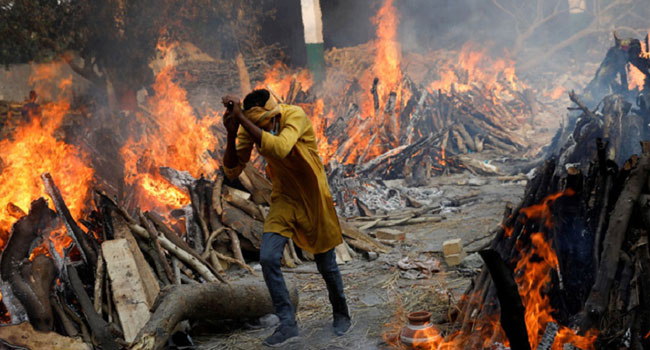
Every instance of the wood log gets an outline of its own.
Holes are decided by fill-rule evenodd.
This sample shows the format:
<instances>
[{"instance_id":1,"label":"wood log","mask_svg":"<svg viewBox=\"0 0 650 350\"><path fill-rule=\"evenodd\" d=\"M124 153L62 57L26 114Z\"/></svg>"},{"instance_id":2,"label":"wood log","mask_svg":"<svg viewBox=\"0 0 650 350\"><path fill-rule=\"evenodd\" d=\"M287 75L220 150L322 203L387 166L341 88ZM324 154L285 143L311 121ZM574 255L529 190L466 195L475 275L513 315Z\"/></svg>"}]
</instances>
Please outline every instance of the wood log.
<instances>
[{"instance_id":1,"label":"wood log","mask_svg":"<svg viewBox=\"0 0 650 350\"><path fill-rule=\"evenodd\" d=\"M453 128L461 135L465 145L467 146L467 148L474 152L478 151L475 143L474 140L469 133L462 123L456 123Z\"/></svg>"},{"instance_id":2,"label":"wood log","mask_svg":"<svg viewBox=\"0 0 650 350\"><path fill-rule=\"evenodd\" d=\"M223 197L228 203L244 211L255 220L264 221L264 216L258 206L253 202L248 200L243 197L239 196L236 192L228 190Z\"/></svg>"},{"instance_id":3,"label":"wood log","mask_svg":"<svg viewBox=\"0 0 650 350\"><path fill-rule=\"evenodd\" d=\"M205 239L203 235L203 231L199 225L198 213L195 212L191 205L189 205L183 208L186 233L186 237L188 245L199 254L200 254L204 251L205 247L204 248Z\"/></svg>"},{"instance_id":4,"label":"wood log","mask_svg":"<svg viewBox=\"0 0 650 350\"><path fill-rule=\"evenodd\" d=\"M581 102L574 91L575 90L572 90L568 92L569 99L576 104L580 110L582 110L587 117L595 119L596 117L595 113L590 110L585 104Z\"/></svg>"},{"instance_id":5,"label":"wood log","mask_svg":"<svg viewBox=\"0 0 650 350\"><path fill-rule=\"evenodd\" d=\"M180 286L181 282L180 263L176 257L172 257L172 265L174 273L174 276L173 283Z\"/></svg>"},{"instance_id":6,"label":"wood log","mask_svg":"<svg viewBox=\"0 0 650 350\"><path fill-rule=\"evenodd\" d=\"M53 260L47 256L42 254L34 257L33 261L24 263L21 268L21 272L24 279L39 300L38 306L42 309L38 313L40 317L36 319L30 319L31 323L39 325L39 330L45 331L48 330L54 330L54 321L52 309L50 301L50 290L56 276L56 271Z\"/></svg>"},{"instance_id":7,"label":"wood log","mask_svg":"<svg viewBox=\"0 0 650 350\"><path fill-rule=\"evenodd\" d=\"M111 333L111 329L108 324L100 315L95 312L93 304L85 290L75 267L71 265L67 265L68 277L67 281L77 300L84 314L93 335L93 338L98 346L107 350L118 350L120 347L115 339L115 335Z\"/></svg>"},{"instance_id":8,"label":"wood log","mask_svg":"<svg viewBox=\"0 0 650 350\"><path fill-rule=\"evenodd\" d=\"M155 252L158 257L157 261L160 261L161 265L167 276L168 281L173 281L174 277L172 269L163 251L158 239L159 233L154 226L143 214L139 209L138 214L141 224L147 231L151 240Z\"/></svg>"},{"instance_id":9,"label":"wood log","mask_svg":"<svg viewBox=\"0 0 650 350\"><path fill-rule=\"evenodd\" d=\"M29 253L33 242L43 236L48 237L50 232L58 223L56 213L48 208L45 199L41 198L32 202L28 215L18 220L12 227L10 236L0 258L0 276L3 282L2 299L10 314L13 322L18 323L29 319L38 330L52 330L53 321L51 309L49 305L49 297L43 300L28 281L21 275L21 268L23 261L29 257Z\"/></svg>"},{"instance_id":10,"label":"wood log","mask_svg":"<svg viewBox=\"0 0 650 350\"><path fill-rule=\"evenodd\" d=\"M92 347L79 339L62 336L55 332L42 332L35 330L29 322L24 322L23 324L0 326L0 339L5 341L14 346L18 346L12 349L52 350L92 350ZM4 348L4 345L0 343L0 348Z\"/></svg>"},{"instance_id":11,"label":"wood log","mask_svg":"<svg viewBox=\"0 0 650 350\"><path fill-rule=\"evenodd\" d=\"M342 230L343 235L351 239L347 241L353 247L368 251L371 251L379 253L387 253L390 249L357 229L353 226L345 222L340 221L340 226ZM363 244L353 244L352 241L357 241L363 243L364 248L365 247L369 249L358 248Z\"/></svg>"},{"instance_id":12,"label":"wood log","mask_svg":"<svg viewBox=\"0 0 650 350\"><path fill-rule=\"evenodd\" d=\"M241 96L245 96L247 94L252 91L251 84L250 76L243 56L241 51L237 50L237 53L235 57L235 61L237 68L239 79L239 84L240 88Z\"/></svg>"},{"instance_id":13,"label":"wood log","mask_svg":"<svg viewBox=\"0 0 650 350\"><path fill-rule=\"evenodd\" d=\"M295 243L294 244L293 240L289 240L288 244L290 253L292 258L296 264L300 265L302 262L299 258L296 250Z\"/></svg>"},{"instance_id":14,"label":"wood log","mask_svg":"<svg viewBox=\"0 0 650 350\"><path fill-rule=\"evenodd\" d=\"M215 275L219 276L218 272L212 268L210 264L205 260L194 250L177 234L163 222L161 218L156 215L155 212L145 212L145 217L153 223L159 233L163 233L161 235L171 242L177 247L181 249L190 255L197 259L211 270ZM163 246L163 248L168 249Z\"/></svg>"},{"instance_id":15,"label":"wood log","mask_svg":"<svg viewBox=\"0 0 650 350\"><path fill-rule=\"evenodd\" d=\"M187 171L180 171L170 167L161 166L158 169L159 174L173 185L183 192L187 193L187 186L189 186L197 180Z\"/></svg>"},{"instance_id":16,"label":"wood log","mask_svg":"<svg viewBox=\"0 0 650 350\"><path fill-rule=\"evenodd\" d=\"M147 297L146 285L140 275L143 266L138 266L129 246L129 242L125 239L117 239L103 242L102 247L103 256L106 262L107 271L111 281L111 288L113 297L126 342L131 343L135 338L138 332L148 320L150 315L149 308L154 304ZM148 268L147 264L144 268Z\"/></svg>"},{"instance_id":17,"label":"wood log","mask_svg":"<svg viewBox=\"0 0 650 350\"><path fill-rule=\"evenodd\" d=\"M137 245L141 249L142 254L146 255L153 264L153 268L158 279L163 286L171 284L168 278L159 256L154 247L148 242L142 239L136 239Z\"/></svg>"},{"instance_id":18,"label":"wood log","mask_svg":"<svg viewBox=\"0 0 650 350\"><path fill-rule=\"evenodd\" d=\"M337 264L344 264L352 260L352 257L349 252L347 242L346 244L345 239L343 242L335 247L336 260Z\"/></svg>"},{"instance_id":19,"label":"wood log","mask_svg":"<svg viewBox=\"0 0 650 350\"><path fill-rule=\"evenodd\" d=\"M79 331L76 324L67 316L60 303L58 299L54 294L50 298L50 303L52 306L53 310L56 315L60 325L63 329L66 335L71 337L75 337L79 335ZM91 343L89 335L87 338L84 338L84 341Z\"/></svg>"},{"instance_id":20,"label":"wood log","mask_svg":"<svg viewBox=\"0 0 650 350\"><path fill-rule=\"evenodd\" d=\"M250 181L253 188L253 192L251 192L253 202L257 204L264 204L269 205L271 201L272 183L249 162L244 169L244 172L247 176Z\"/></svg>"},{"instance_id":21,"label":"wood log","mask_svg":"<svg viewBox=\"0 0 650 350\"><path fill-rule=\"evenodd\" d=\"M288 246L288 244L287 243L284 247L283 251L282 260L283 265L287 267L292 269L297 267L296 263L294 262Z\"/></svg>"},{"instance_id":22,"label":"wood log","mask_svg":"<svg viewBox=\"0 0 650 350\"><path fill-rule=\"evenodd\" d=\"M254 246L256 250L260 249L261 240L263 232L263 222L255 220L243 211L229 204L224 203L224 210L221 218L223 224L231 228L248 240Z\"/></svg>"},{"instance_id":23,"label":"wood log","mask_svg":"<svg viewBox=\"0 0 650 350\"><path fill-rule=\"evenodd\" d=\"M482 152L484 148L484 140L486 140L482 136L477 134L476 136L475 134L474 141L475 147L477 152Z\"/></svg>"},{"instance_id":24,"label":"wood log","mask_svg":"<svg viewBox=\"0 0 650 350\"><path fill-rule=\"evenodd\" d=\"M500 307L500 324L509 340L512 349L523 350L530 350L531 347L529 343L525 320L525 310L518 291L518 288L513 276L513 271L506 264L497 252L493 250L482 250L479 253L483 259L493 280L496 289Z\"/></svg>"},{"instance_id":25,"label":"wood log","mask_svg":"<svg viewBox=\"0 0 650 350\"><path fill-rule=\"evenodd\" d=\"M580 318L580 325L583 330L592 328L601 318L609 302L610 290L616 274L621 249L632 213L643 188L647 185L648 175L650 171L650 152L644 152L637 166L631 172L611 214L607 231L603 241L601 257L595 282L592 287ZM647 145L642 148L647 151Z\"/></svg>"},{"instance_id":26,"label":"wood log","mask_svg":"<svg viewBox=\"0 0 650 350\"><path fill-rule=\"evenodd\" d=\"M102 303L103 305L102 296L102 292L104 284L105 274L105 265L102 254L99 254L98 258L97 267L95 274L95 280L93 298L94 308L97 313L101 315L102 311Z\"/></svg>"},{"instance_id":27,"label":"wood log","mask_svg":"<svg viewBox=\"0 0 650 350\"><path fill-rule=\"evenodd\" d=\"M225 283L225 279L211 268L209 264L204 263L201 259L197 258L183 249L177 246L164 236L160 236L159 239L161 246L173 254L203 277L206 281L210 282L219 280ZM149 239L149 234L144 228L136 224L130 224L130 229L135 233L145 239Z\"/></svg>"},{"instance_id":28,"label":"wood log","mask_svg":"<svg viewBox=\"0 0 650 350\"><path fill-rule=\"evenodd\" d=\"M242 171L239 176L238 178L240 181L241 185L245 188L248 193L251 193L255 191L255 189L252 182L246 173Z\"/></svg>"},{"instance_id":29,"label":"wood log","mask_svg":"<svg viewBox=\"0 0 650 350\"><path fill-rule=\"evenodd\" d=\"M359 212L359 215L363 217L368 217L373 216L373 212L362 200L357 197L354 197L353 200Z\"/></svg>"},{"instance_id":30,"label":"wood log","mask_svg":"<svg viewBox=\"0 0 650 350\"><path fill-rule=\"evenodd\" d=\"M163 290L157 301L154 313L138 336L131 350L154 350L163 349L167 340L178 323L186 319L197 320L208 320L235 319L259 317L273 312L273 306L265 283L248 283L236 282L229 285L210 283L195 285L177 285L168 287ZM290 297L295 310L297 309L298 301L298 291L296 287L289 285Z\"/></svg>"},{"instance_id":31,"label":"wood log","mask_svg":"<svg viewBox=\"0 0 650 350\"><path fill-rule=\"evenodd\" d=\"M464 143L463 139L460 133L454 128L453 127L450 131L456 143L456 147L458 151L462 154L464 154L468 153L468 150Z\"/></svg>"},{"instance_id":32,"label":"wood log","mask_svg":"<svg viewBox=\"0 0 650 350\"><path fill-rule=\"evenodd\" d=\"M202 233L202 242L201 246L203 247L204 242L206 242L210 234L207 224L205 220L204 212L201 199L198 188L200 185L198 182L193 185L188 187L190 195L191 203L191 208L193 212L192 216L195 220L199 228ZM202 249L198 251L201 253Z\"/></svg>"},{"instance_id":33,"label":"wood log","mask_svg":"<svg viewBox=\"0 0 650 350\"><path fill-rule=\"evenodd\" d=\"M112 217L115 239L124 239L129 242L128 246L132 254L138 268L138 273L137 275L145 285L144 289L147 294L147 305L151 306L160 289L156 278L143 254L144 251L150 256L154 264L162 264L155 249L149 245L150 248L142 249L142 244L147 245L144 241L141 243L135 238L126 220L115 212Z\"/></svg>"},{"instance_id":34,"label":"wood log","mask_svg":"<svg viewBox=\"0 0 650 350\"><path fill-rule=\"evenodd\" d=\"M218 216L221 216L222 212L221 198L222 188L224 180L224 174L218 173L216 178L214 182L212 196L212 206Z\"/></svg>"},{"instance_id":35,"label":"wood log","mask_svg":"<svg viewBox=\"0 0 650 350\"><path fill-rule=\"evenodd\" d=\"M45 173L41 175L46 191L52 200L58 215L65 226L69 236L73 239L78 246L83 258L85 262L89 264L92 269L96 268L97 257L97 247L93 246L90 238L77 224L74 220L58 188L49 173Z\"/></svg>"}]
</instances>

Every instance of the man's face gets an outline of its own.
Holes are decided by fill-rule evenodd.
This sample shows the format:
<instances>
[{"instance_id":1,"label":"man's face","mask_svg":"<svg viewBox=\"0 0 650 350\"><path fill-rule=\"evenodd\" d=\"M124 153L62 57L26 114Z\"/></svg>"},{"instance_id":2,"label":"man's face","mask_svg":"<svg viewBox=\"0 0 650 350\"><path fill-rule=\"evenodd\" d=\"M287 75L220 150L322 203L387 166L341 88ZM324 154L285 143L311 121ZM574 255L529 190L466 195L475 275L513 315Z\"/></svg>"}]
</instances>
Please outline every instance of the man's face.
<instances>
[{"instance_id":1,"label":"man's face","mask_svg":"<svg viewBox=\"0 0 650 350\"><path fill-rule=\"evenodd\" d=\"M276 123L276 118L277 120L278 116L273 116L275 117L272 117L269 123L268 123L263 127L261 128L265 131L270 132L274 127Z\"/></svg>"}]
</instances>

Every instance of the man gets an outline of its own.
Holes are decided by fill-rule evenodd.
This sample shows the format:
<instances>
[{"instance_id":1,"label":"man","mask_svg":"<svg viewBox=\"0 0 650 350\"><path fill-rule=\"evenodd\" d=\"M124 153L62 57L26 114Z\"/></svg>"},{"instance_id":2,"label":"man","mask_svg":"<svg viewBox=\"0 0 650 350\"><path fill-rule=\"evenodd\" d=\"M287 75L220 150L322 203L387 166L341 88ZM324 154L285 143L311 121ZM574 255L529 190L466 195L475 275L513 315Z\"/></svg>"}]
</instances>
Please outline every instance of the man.
<instances>
[{"instance_id":1,"label":"man","mask_svg":"<svg viewBox=\"0 0 650 350\"><path fill-rule=\"evenodd\" d=\"M280 325L273 334L263 341L266 346L278 347L297 337L299 333L295 318L295 314L281 270L281 257L286 244L290 238L303 250L314 254L318 270L324 278L333 310L333 326L335 334L342 335L349 330L351 323L340 273L336 264L334 248L342 242L342 235L321 159L317 152L316 136L309 119L300 107L278 103L268 90L254 90L244 98L242 111L238 97L227 96L222 99L227 110L223 117L228 134L226 150L223 162L226 176L232 180L239 175L249 160L254 143L268 164L267 170L273 185L270 210L265 222L260 252L260 261L265 282L269 290Z\"/></svg>"}]
</instances>

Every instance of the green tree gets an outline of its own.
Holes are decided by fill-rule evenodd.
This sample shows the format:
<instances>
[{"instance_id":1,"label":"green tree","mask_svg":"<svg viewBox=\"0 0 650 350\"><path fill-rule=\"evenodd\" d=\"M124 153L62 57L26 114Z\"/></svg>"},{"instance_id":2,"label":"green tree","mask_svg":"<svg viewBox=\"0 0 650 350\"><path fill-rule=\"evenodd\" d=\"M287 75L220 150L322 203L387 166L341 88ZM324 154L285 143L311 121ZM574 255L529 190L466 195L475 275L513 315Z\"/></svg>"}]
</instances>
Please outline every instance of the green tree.
<instances>
[{"instance_id":1,"label":"green tree","mask_svg":"<svg viewBox=\"0 0 650 350\"><path fill-rule=\"evenodd\" d=\"M230 0L55 0L0 0L0 64L26 63L30 61L43 62L64 57L72 69L93 83L107 98L110 104L123 109L135 109L135 91L154 82L149 63L156 53L155 47L161 39L170 41L197 38L201 47L219 47L218 43L225 42L227 50L235 42L242 42L242 36L246 37L244 47L257 42L259 29L256 18L261 12L252 0L238 1Z\"/></svg>"}]
</instances>

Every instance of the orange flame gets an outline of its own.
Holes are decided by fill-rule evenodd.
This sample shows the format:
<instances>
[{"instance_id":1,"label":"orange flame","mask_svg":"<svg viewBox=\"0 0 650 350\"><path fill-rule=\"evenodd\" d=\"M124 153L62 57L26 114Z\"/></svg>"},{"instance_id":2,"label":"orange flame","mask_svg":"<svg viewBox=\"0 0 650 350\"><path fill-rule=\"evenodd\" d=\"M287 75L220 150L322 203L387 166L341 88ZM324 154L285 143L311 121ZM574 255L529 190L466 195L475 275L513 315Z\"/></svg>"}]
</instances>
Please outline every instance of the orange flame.
<instances>
[{"instance_id":1,"label":"orange flame","mask_svg":"<svg viewBox=\"0 0 650 350\"><path fill-rule=\"evenodd\" d=\"M566 89L562 86L556 86L554 89L549 92L544 92L544 95L549 97L554 100L556 100L560 98L566 94Z\"/></svg>"},{"instance_id":2,"label":"orange flame","mask_svg":"<svg viewBox=\"0 0 650 350\"><path fill-rule=\"evenodd\" d=\"M546 227L551 228L553 227L552 217L550 209L550 205L556 200L561 197L566 196L571 196L575 194L575 191L569 188L565 191L550 195L544 198L540 204L536 204L526 208L523 208L519 211L522 213L529 219L545 219L545 223Z\"/></svg>"},{"instance_id":3,"label":"orange flame","mask_svg":"<svg viewBox=\"0 0 650 350\"><path fill-rule=\"evenodd\" d=\"M27 213L31 202L45 194L40 175L45 172L50 172L65 199L73 217L78 218L82 212L87 196L88 188L94 173L93 169L88 166L85 154L79 149L60 140L56 136L57 131L64 117L69 111L69 103L65 100L45 103L41 106L41 116L36 115L29 123L18 126L13 134L8 138L0 141L0 157L4 166L0 171L0 231L9 232L11 226L16 219L9 208L11 203ZM43 76L48 77L54 69L48 65L43 65ZM36 82L42 80L39 70L35 70L36 76L30 79ZM0 248L6 244L6 237L0 237ZM62 86L70 86L66 81Z\"/></svg>"},{"instance_id":4,"label":"orange flame","mask_svg":"<svg viewBox=\"0 0 650 350\"><path fill-rule=\"evenodd\" d=\"M42 103L40 113L31 113L31 121L24 120L8 138L0 141L0 196L0 252L6 244L11 227L23 212L27 212L32 201L45 195L44 186L40 177L42 173L49 172L59 188L73 217L79 218L85 205L89 186L94 174L93 168L88 167L85 154L75 146L67 144L57 137L57 131L70 107L67 99L71 85L71 76L61 77L61 63L50 64L34 66L30 81L41 97L49 98L55 96L62 99L55 102ZM30 259L47 251L46 246L39 246L31 253ZM69 245L71 240L63 240L59 241L61 247ZM55 95L51 91L57 88L61 90ZM0 318L8 318L8 312Z\"/></svg>"},{"instance_id":5,"label":"orange flame","mask_svg":"<svg viewBox=\"0 0 650 350\"><path fill-rule=\"evenodd\" d=\"M186 205L190 201L188 195L177 189L158 174L158 166L168 166L178 170L188 171L193 177L198 177L202 174L209 175L217 169L218 161L212 158L207 151L218 147L218 140L211 127L220 122L220 116L215 113L198 119L188 101L186 91L174 81L175 71L174 66L165 66L156 76L154 87L155 94L149 101L152 121L140 116L140 120L147 130L137 138L133 137L126 142L120 151L125 160L126 180L129 184L137 183L140 192L138 204L144 211L156 208L164 209ZM170 50L171 46L162 45L158 47L165 52ZM148 165L143 167L142 162Z\"/></svg>"},{"instance_id":6,"label":"orange flame","mask_svg":"<svg viewBox=\"0 0 650 350\"><path fill-rule=\"evenodd\" d=\"M518 79L515 72L514 61L503 58L493 59L487 52L488 49L469 42L464 44L458 56L456 61L447 62L445 66L439 72L440 78L429 85L430 91L440 90L447 92L453 91L462 92L471 90L473 86L477 85L489 90L493 90L493 95L497 96L502 93L504 93L509 89L516 91L525 87Z\"/></svg>"},{"instance_id":7,"label":"orange flame","mask_svg":"<svg viewBox=\"0 0 650 350\"><path fill-rule=\"evenodd\" d=\"M646 75L642 72L636 67L633 65L629 64L626 66L628 75L628 90L636 90L641 91L644 87L645 83Z\"/></svg>"},{"instance_id":8,"label":"orange flame","mask_svg":"<svg viewBox=\"0 0 650 350\"><path fill-rule=\"evenodd\" d=\"M397 143L399 128L398 114L396 110L386 111L387 115L383 115L385 106L392 92L396 93L396 106L398 107L404 97L401 87L402 74L401 65L401 46L396 39L399 22L398 12L393 5L393 0L386 0L372 21L376 25L375 56L372 70L367 70L359 81L365 92L361 99L361 116L363 120L356 125L351 125L348 129L348 141L342 146L348 155L346 159L338 159L348 164L356 163L360 160L367 161L398 145ZM375 77L379 78L376 93L380 110L375 111L375 98L369 89ZM375 135L383 134L393 137L394 142L390 143L379 142Z\"/></svg>"},{"instance_id":9,"label":"orange flame","mask_svg":"<svg viewBox=\"0 0 650 350\"><path fill-rule=\"evenodd\" d=\"M373 22L376 26L376 31L377 39L375 45L376 49L373 70L374 77L380 77L381 83L378 87L379 96L385 99L389 92L394 91L402 79L401 62L401 47L399 43L396 39L399 22L398 13L393 4L393 0L386 0L383 5L379 10Z\"/></svg>"},{"instance_id":10,"label":"orange flame","mask_svg":"<svg viewBox=\"0 0 650 350\"><path fill-rule=\"evenodd\" d=\"M259 89L269 89L281 99L286 100L293 78L301 85L302 90L306 91L313 85L313 81L311 75L307 69L301 69L292 75L290 70L285 64L278 60L265 74L265 80L259 84L254 88Z\"/></svg>"},{"instance_id":11,"label":"orange flame","mask_svg":"<svg viewBox=\"0 0 650 350\"><path fill-rule=\"evenodd\" d=\"M520 295L525 308L525 319L530 344L533 349L537 348L541 339L541 335L549 322L556 322L552 315L553 309L550 304L550 300L545 291L551 281L551 270L559 268L559 263L550 241L545 240L543 233L534 233L530 235L531 245L529 249L525 251L520 248L521 256L517 263L515 280L518 286ZM495 341L501 341L505 346L509 345L497 318L498 314L487 316L477 321L470 333L459 331L453 333L443 338L437 330L430 331L422 336L428 339L426 344L418 344L417 349L433 350L466 348L470 339L477 340L482 344L472 344L478 348L491 348ZM552 350L561 350L565 344L572 344L582 349L593 349L598 334L597 330L588 330L584 336L578 335L568 327L560 326L552 346ZM522 209L530 219L536 219L543 220L547 226L551 227L553 223L550 217L551 213L549 206L553 201L563 196L572 196L575 192L570 189L553 195L547 196L541 204ZM403 345L388 338L385 333L385 339L396 348L403 349ZM469 296L464 296L463 300L467 300ZM506 228L507 233L513 230Z\"/></svg>"}]
</instances>

